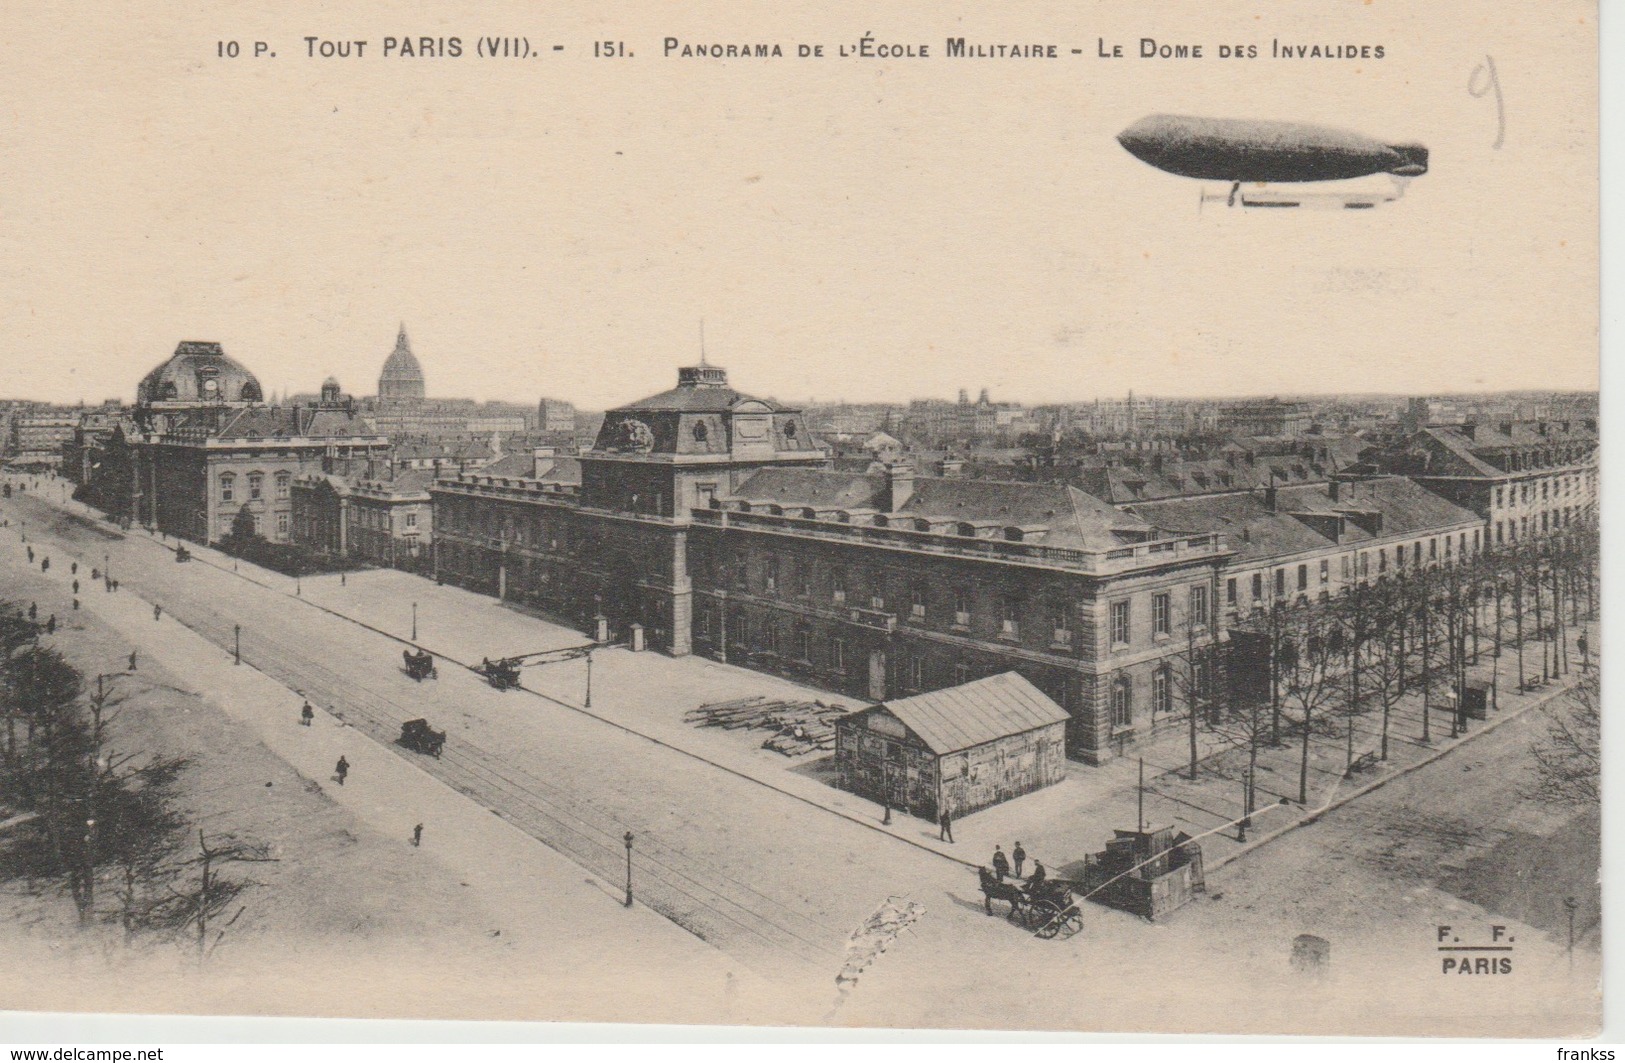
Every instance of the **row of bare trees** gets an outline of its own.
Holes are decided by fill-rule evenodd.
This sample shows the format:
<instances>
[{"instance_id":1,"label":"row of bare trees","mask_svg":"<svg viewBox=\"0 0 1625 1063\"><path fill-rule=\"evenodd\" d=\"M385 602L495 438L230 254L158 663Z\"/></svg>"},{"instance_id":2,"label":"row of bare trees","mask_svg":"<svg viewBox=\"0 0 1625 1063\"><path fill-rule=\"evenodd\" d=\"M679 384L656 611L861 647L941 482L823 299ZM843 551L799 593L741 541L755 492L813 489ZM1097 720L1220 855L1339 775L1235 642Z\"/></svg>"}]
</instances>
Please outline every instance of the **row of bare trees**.
<instances>
[{"instance_id":1,"label":"row of bare trees","mask_svg":"<svg viewBox=\"0 0 1625 1063\"><path fill-rule=\"evenodd\" d=\"M1599 541L1595 523L1574 524L1546 536L1463 555L1400 565L1375 577L1347 583L1338 594L1312 599L1306 593L1267 601L1234 623L1226 639L1214 644L1191 634L1174 672L1190 728L1190 778L1198 776L1198 729L1247 754L1247 811L1251 812L1259 751L1297 740L1299 757L1298 802L1307 804L1312 740L1343 740L1348 775L1372 761L1387 761L1393 742L1430 744L1445 727L1453 738L1467 726L1468 667L1490 660L1489 689L1471 688L1494 708L1506 681L1521 692L1594 666L1585 627L1596 617ZM1358 750L1356 733L1368 731L1374 746ZM1405 708L1419 694L1420 710ZM1573 661L1571 641L1582 659ZM1567 637L1579 627L1579 640Z\"/></svg>"},{"instance_id":2,"label":"row of bare trees","mask_svg":"<svg viewBox=\"0 0 1625 1063\"><path fill-rule=\"evenodd\" d=\"M178 785L189 764L186 759L121 752L112 747L120 707L126 700L115 675L98 675L91 685L57 648L41 640L45 630L9 603L0 603L0 713L6 723L0 755L0 880L63 891L72 900L82 927L117 926L128 945L144 932L162 935L195 946L200 962L220 944L226 928L244 911L237 898L252 883L223 871L232 864L269 860L265 847L228 835L212 839L193 829L179 809Z\"/></svg>"}]
</instances>

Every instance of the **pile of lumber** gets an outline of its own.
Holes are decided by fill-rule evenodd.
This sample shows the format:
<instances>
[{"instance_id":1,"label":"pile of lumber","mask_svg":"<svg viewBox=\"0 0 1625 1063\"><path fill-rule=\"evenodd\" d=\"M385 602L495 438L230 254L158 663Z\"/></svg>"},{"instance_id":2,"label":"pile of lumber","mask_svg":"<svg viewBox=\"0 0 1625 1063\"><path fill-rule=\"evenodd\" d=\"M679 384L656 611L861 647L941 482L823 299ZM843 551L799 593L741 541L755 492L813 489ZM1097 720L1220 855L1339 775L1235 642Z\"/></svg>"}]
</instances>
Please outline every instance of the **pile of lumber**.
<instances>
[{"instance_id":1,"label":"pile of lumber","mask_svg":"<svg viewBox=\"0 0 1625 1063\"><path fill-rule=\"evenodd\" d=\"M817 701L783 701L758 695L724 702L709 703L685 713L684 722L700 726L717 727L727 730L764 730L773 732L762 746L787 756L800 756L820 750L833 750L835 746L835 720L851 711L845 706Z\"/></svg>"}]
</instances>

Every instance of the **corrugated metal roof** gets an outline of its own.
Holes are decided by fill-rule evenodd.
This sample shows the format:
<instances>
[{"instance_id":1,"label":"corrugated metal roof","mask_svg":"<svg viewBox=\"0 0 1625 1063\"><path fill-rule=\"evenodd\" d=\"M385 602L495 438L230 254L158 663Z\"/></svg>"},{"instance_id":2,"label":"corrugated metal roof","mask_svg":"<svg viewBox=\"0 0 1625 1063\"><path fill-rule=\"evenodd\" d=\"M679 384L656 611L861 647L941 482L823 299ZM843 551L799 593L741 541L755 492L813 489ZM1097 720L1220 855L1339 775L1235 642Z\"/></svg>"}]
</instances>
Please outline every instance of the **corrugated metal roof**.
<instances>
[{"instance_id":1,"label":"corrugated metal roof","mask_svg":"<svg viewBox=\"0 0 1625 1063\"><path fill-rule=\"evenodd\" d=\"M881 707L893 714L938 755L956 752L1069 719L1067 712L1016 672L1007 672L965 684L884 703Z\"/></svg>"}]
</instances>

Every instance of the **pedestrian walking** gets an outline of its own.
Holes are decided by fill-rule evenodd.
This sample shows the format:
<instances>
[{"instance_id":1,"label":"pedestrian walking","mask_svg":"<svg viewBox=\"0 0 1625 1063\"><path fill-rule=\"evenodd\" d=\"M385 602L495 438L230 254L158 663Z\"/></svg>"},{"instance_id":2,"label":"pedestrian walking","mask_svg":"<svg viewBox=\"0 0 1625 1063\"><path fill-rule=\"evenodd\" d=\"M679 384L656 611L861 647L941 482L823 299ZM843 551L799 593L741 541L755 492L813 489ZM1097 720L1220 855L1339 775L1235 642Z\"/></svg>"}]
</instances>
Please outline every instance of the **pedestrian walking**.
<instances>
[{"instance_id":1,"label":"pedestrian walking","mask_svg":"<svg viewBox=\"0 0 1625 1063\"><path fill-rule=\"evenodd\" d=\"M115 578L112 582L112 590L114 593L118 592L120 585L120 581Z\"/></svg>"},{"instance_id":2,"label":"pedestrian walking","mask_svg":"<svg viewBox=\"0 0 1625 1063\"><path fill-rule=\"evenodd\" d=\"M41 567L41 572L48 572L50 565L50 561L49 557L42 558Z\"/></svg>"},{"instance_id":3,"label":"pedestrian walking","mask_svg":"<svg viewBox=\"0 0 1625 1063\"><path fill-rule=\"evenodd\" d=\"M301 725L308 727L312 725L314 714L313 708L307 699L304 703L301 712Z\"/></svg>"},{"instance_id":4,"label":"pedestrian walking","mask_svg":"<svg viewBox=\"0 0 1625 1063\"><path fill-rule=\"evenodd\" d=\"M998 880L1002 881L1009 875L1010 867L1008 858L997 844L992 859L992 866Z\"/></svg>"},{"instance_id":5,"label":"pedestrian walking","mask_svg":"<svg viewBox=\"0 0 1625 1063\"><path fill-rule=\"evenodd\" d=\"M79 581L75 578L72 582L72 590L74 594L78 594L80 589L79 585Z\"/></svg>"},{"instance_id":6,"label":"pedestrian walking","mask_svg":"<svg viewBox=\"0 0 1625 1063\"><path fill-rule=\"evenodd\" d=\"M939 840L946 841L953 844L952 824L950 811L945 803L942 809L939 822L940 826L939 836Z\"/></svg>"},{"instance_id":7,"label":"pedestrian walking","mask_svg":"<svg viewBox=\"0 0 1625 1063\"><path fill-rule=\"evenodd\" d=\"M1589 673L1589 643L1586 633L1582 632L1578 637L1576 641L1577 648L1582 658L1582 672Z\"/></svg>"},{"instance_id":8,"label":"pedestrian walking","mask_svg":"<svg viewBox=\"0 0 1625 1063\"><path fill-rule=\"evenodd\" d=\"M72 601L72 608L74 611L78 611L80 607L80 601L76 596Z\"/></svg>"},{"instance_id":9,"label":"pedestrian walking","mask_svg":"<svg viewBox=\"0 0 1625 1063\"><path fill-rule=\"evenodd\" d=\"M155 604L154 607L153 612L155 623L161 620L161 606Z\"/></svg>"},{"instance_id":10,"label":"pedestrian walking","mask_svg":"<svg viewBox=\"0 0 1625 1063\"><path fill-rule=\"evenodd\" d=\"M128 664L128 671L133 672L137 671L137 650L132 650L129 655Z\"/></svg>"},{"instance_id":11,"label":"pedestrian walking","mask_svg":"<svg viewBox=\"0 0 1625 1063\"><path fill-rule=\"evenodd\" d=\"M1019 879L1023 877L1023 869L1027 854L1020 841L1017 840L1012 850L1013 866L1014 876Z\"/></svg>"},{"instance_id":12,"label":"pedestrian walking","mask_svg":"<svg viewBox=\"0 0 1625 1063\"><path fill-rule=\"evenodd\" d=\"M346 574L341 571L341 586L346 586ZM421 829L421 825L419 825L419 829Z\"/></svg>"},{"instance_id":13,"label":"pedestrian walking","mask_svg":"<svg viewBox=\"0 0 1625 1063\"><path fill-rule=\"evenodd\" d=\"M93 568L91 571L90 577L93 582L98 581L101 577L99 569Z\"/></svg>"},{"instance_id":14,"label":"pedestrian walking","mask_svg":"<svg viewBox=\"0 0 1625 1063\"><path fill-rule=\"evenodd\" d=\"M341 754L335 769L337 782L342 786L347 776L349 768L349 764L346 758Z\"/></svg>"},{"instance_id":15,"label":"pedestrian walking","mask_svg":"<svg viewBox=\"0 0 1625 1063\"><path fill-rule=\"evenodd\" d=\"M420 847L422 833L423 831L423 824L420 822L414 826L412 833L412 845L415 847Z\"/></svg>"},{"instance_id":16,"label":"pedestrian walking","mask_svg":"<svg viewBox=\"0 0 1625 1063\"><path fill-rule=\"evenodd\" d=\"M70 575L77 575L77 562L75 561L70 563Z\"/></svg>"},{"instance_id":17,"label":"pedestrian walking","mask_svg":"<svg viewBox=\"0 0 1625 1063\"><path fill-rule=\"evenodd\" d=\"M54 634L56 627L56 619L53 613L48 619L45 626L48 634Z\"/></svg>"},{"instance_id":18,"label":"pedestrian walking","mask_svg":"<svg viewBox=\"0 0 1625 1063\"><path fill-rule=\"evenodd\" d=\"M28 616L31 622L37 619L37 603L31 601L28 611Z\"/></svg>"},{"instance_id":19,"label":"pedestrian walking","mask_svg":"<svg viewBox=\"0 0 1625 1063\"><path fill-rule=\"evenodd\" d=\"M27 557L30 564L34 562L35 558L33 549L31 546L27 548Z\"/></svg>"}]
</instances>

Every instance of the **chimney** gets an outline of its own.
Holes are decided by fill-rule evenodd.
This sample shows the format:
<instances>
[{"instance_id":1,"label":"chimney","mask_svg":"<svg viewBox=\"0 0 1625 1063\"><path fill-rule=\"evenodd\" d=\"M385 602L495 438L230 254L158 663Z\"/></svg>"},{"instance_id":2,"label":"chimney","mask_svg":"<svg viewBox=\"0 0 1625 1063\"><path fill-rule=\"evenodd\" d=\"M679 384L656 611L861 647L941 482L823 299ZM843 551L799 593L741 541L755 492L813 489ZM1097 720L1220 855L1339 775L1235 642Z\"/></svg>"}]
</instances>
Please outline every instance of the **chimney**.
<instances>
[{"instance_id":1,"label":"chimney","mask_svg":"<svg viewBox=\"0 0 1625 1063\"><path fill-rule=\"evenodd\" d=\"M1277 512L1278 498L1277 489L1273 482L1265 488L1264 497L1264 502L1267 508L1272 512Z\"/></svg>"},{"instance_id":2,"label":"chimney","mask_svg":"<svg viewBox=\"0 0 1625 1063\"><path fill-rule=\"evenodd\" d=\"M895 513L905 504L914 492L915 469L912 463L906 459L900 459L885 465L886 481L885 511L889 513Z\"/></svg>"},{"instance_id":3,"label":"chimney","mask_svg":"<svg viewBox=\"0 0 1625 1063\"><path fill-rule=\"evenodd\" d=\"M1341 482L1335 478L1328 480L1328 487L1330 500L1335 503L1341 501Z\"/></svg>"}]
</instances>

